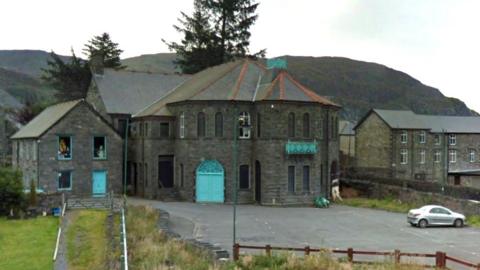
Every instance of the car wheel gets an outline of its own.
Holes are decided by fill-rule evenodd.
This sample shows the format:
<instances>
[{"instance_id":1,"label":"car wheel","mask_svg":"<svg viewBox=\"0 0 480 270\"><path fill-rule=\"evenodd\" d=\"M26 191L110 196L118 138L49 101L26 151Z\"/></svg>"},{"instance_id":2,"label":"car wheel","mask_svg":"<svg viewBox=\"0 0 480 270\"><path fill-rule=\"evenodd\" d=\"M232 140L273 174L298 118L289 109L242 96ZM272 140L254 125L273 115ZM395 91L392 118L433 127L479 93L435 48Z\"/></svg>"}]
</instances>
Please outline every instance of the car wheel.
<instances>
[{"instance_id":1,"label":"car wheel","mask_svg":"<svg viewBox=\"0 0 480 270\"><path fill-rule=\"evenodd\" d=\"M413 223L411 223L409 224L413 227L417 226Z\"/></svg>"},{"instance_id":2,"label":"car wheel","mask_svg":"<svg viewBox=\"0 0 480 270\"><path fill-rule=\"evenodd\" d=\"M456 219L454 223L454 226L458 228L463 227L463 221L460 219Z\"/></svg>"},{"instance_id":3,"label":"car wheel","mask_svg":"<svg viewBox=\"0 0 480 270\"><path fill-rule=\"evenodd\" d=\"M428 224L427 220L423 219L418 222L418 226L421 228L426 228Z\"/></svg>"}]
</instances>

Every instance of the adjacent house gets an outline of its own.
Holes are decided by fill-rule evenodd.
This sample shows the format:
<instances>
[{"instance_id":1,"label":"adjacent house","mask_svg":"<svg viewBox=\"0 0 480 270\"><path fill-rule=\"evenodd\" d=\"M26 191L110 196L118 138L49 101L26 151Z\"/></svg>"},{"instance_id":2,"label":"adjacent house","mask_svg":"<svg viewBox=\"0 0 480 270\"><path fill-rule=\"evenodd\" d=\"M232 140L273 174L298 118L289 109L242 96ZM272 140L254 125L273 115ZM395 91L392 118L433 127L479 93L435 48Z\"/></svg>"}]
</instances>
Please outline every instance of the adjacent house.
<instances>
[{"instance_id":1,"label":"adjacent house","mask_svg":"<svg viewBox=\"0 0 480 270\"><path fill-rule=\"evenodd\" d=\"M371 175L381 177L388 177L404 179L412 179L426 181L436 181L444 184L480 187L480 159L478 155L480 148L480 117L440 116L415 114L411 111L387 110L373 109L364 116L355 127L355 140L356 170L363 175Z\"/></svg>"},{"instance_id":2,"label":"adjacent house","mask_svg":"<svg viewBox=\"0 0 480 270\"><path fill-rule=\"evenodd\" d=\"M51 106L46 109L11 137L13 144L12 164L23 172L24 185L28 186L31 181L35 181L37 187L47 193L65 192L69 194L104 194L111 191L118 193L122 193L122 138L106 120L88 103L84 100L75 100Z\"/></svg>"},{"instance_id":3,"label":"adjacent house","mask_svg":"<svg viewBox=\"0 0 480 270\"><path fill-rule=\"evenodd\" d=\"M9 138L11 135L17 131L20 125L15 121L12 115L13 112L22 108L24 105L22 104L5 90L0 89L0 167L4 164L9 164L11 160L11 151L12 147Z\"/></svg>"},{"instance_id":4,"label":"adjacent house","mask_svg":"<svg viewBox=\"0 0 480 270\"><path fill-rule=\"evenodd\" d=\"M339 129L340 151L340 161L341 171L345 173L350 167L354 166L355 148L355 130L354 132L355 123L345 120L340 120L339 123Z\"/></svg>"}]
</instances>

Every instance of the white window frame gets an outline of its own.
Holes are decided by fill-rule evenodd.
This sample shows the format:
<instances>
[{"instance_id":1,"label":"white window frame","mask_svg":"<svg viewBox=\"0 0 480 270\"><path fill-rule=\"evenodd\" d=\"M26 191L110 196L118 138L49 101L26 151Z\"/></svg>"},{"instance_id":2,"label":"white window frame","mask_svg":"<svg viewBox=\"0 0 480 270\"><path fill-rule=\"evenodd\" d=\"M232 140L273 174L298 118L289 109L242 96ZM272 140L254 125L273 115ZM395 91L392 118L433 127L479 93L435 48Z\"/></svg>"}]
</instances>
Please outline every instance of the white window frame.
<instances>
[{"instance_id":1,"label":"white window frame","mask_svg":"<svg viewBox=\"0 0 480 270\"><path fill-rule=\"evenodd\" d=\"M435 134L435 139L434 137L435 145L440 145L441 143L441 138L440 134Z\"/></svg>"},{"instance_id":2,"label":"white window frame","mask_svg":"<svg viewBox=\"0 0 480 270\"><path fill-rule=\"evenodd\" d=\"M424 144L426 143L426 132L424 131L420 131L419 138L419 143Z\"/></svg>"},{"instance_id":3,"label":"white window frame","mask_svg":"<svg viewBox=\"0 0 480 270\"><path fill-rule=\"evenodd\" d=\"M456 139L456 134L449 134L449 145L456 145L457 140Z\"/></svg>"},{"instance_id":4,"label":"white window frame","mask_svg":"<svg viewBox=\"0 0 480 270\"><path fill-rule=\"evenodd\" d=\"M408 164L408 150L406 149L401 149L400 152L400 164Z\"/></svg>"},{"instance_id":5,"label":"white window frame","mask_svg":"<svg viewBox=\"0 0 480 270\"><path fill-rule=\"evenodd\" d=\"M469 152L469 159L470 163L474 163L476 160L476 153L475 149L470 149Z\"/></svg>"},{"instance_id":6,"label":"white window frame","mask_svg":"<svg viewBox=\"0 0 480 270\"><path fill-rule=\"evenodd\" d=\"M456 163L457 159L457 151L455 150L449 150L449 163Z\"/></svg>"},{"instance_id":7,"label":"white window frame","mask_svg":"<svg viewBox=\"0 0 480 270\"><path fill-rule=\"evenodd\" d=\"M434 162L436 163L440 163L441 159L441 151L439 150L435 150L434 153Z\"/></svg>"},{"instance_id":8,"label":"white window frame","mask_svg":"<svg viewBox=\"0 0 480 270\"><path fill-rule=\"evenodd\" d=\"M425 164L426 156L426 151L424 150L420 150L419 157L420 155L420 161L419 159L420 163L419 161L420 164Z\"/></svg>"},{"instance_id":9,"label":"white window frame","mask_svg":"<svg viewBox=\"0 0 480 270\"><path fill-rule=\"evenodd\" d=\"M400 141L403 145L404 144L408 143L408 132L406 130L402 130L400 136Z\"/></svg>"},{"instance_id":10,"label":"white window frame","mask_svg":"<svg viewBox=\"0 0 480 270\"><path fill-rule=\"evenodd\" d=\"M180 115L179 124L179 136L180 138L184 138L185 136L185 114L183 111Z\"/></svg>"},{"instance_id":11,"label":"white window frame","mask_svg":"<svg viewBox=\"0 0 480 270\"><path fill-rule=\"evenodd\" d=\"M248 112L240 112L238 119L238 123L239 133L238 138L241 139L250 139L251 135L251 120L250 113Z\"/></svg>"}]
</instances>

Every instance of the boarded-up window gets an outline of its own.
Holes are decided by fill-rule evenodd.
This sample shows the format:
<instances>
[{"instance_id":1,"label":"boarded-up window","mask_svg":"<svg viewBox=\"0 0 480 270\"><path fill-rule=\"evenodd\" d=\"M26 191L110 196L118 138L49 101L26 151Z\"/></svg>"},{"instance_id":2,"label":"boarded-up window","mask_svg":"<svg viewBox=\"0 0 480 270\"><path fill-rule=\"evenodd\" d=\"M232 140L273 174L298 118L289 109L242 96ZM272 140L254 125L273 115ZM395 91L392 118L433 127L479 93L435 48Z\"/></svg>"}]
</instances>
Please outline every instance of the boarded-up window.
<instances>
[{"instance_id":1,"label":"boarded-up window","mask_svg":"<svg viewBox=\"0 0 480 270\"><path fill-rule=\"evenodd\" d=\"M221 112L217 112L215 115L215 137L223 137L223 116Z\"/></svg>"},{"instance_id":2,"label":"boarded-up window","mask_svg":"<svg viewBox=\"0 0 480 270\"><path fill-rule=\"evenodd\" d=\"M288 166L288 192L290 193L294 193L295 191L295 166Z\"/></svg>"},{"instance_id":3,"label":"boarded-up window","mask_svg":"<svg viewBox=\"0 0 480 270\"><path fill-rule=\"evenodd\" d=\"M161 122L160 125L160 137L164 138L168 138L170 135L170 126L169 122Z\"/></svg>"},{"instance_id":4,"label":"boarded-up window","mask_svg":"<svg viewBox=\"0 0 480 270\"><path fill-rule=\"evenodd\" d=\"M293 113L289 113L288 118L288 137L295 137L295 114Z\"/></svg>"},{"instance_id":5,"label":"boarded-up window","mask_svg":"<svg viewBox=\"0 0 480 270\"><path fill-rule=\"evenodd\" d=\"M249 173L249 166L247 165L241 165L239 171L239 175L240 189L248 189L250 188Z\"/></svg>"},{"instance_id":6,"label":"boarded-up window","mask_svg":"<svg viewBox=\"0 0 480 270\"><path fill-rule=\"evenodd\" d=\"M205 113L201 112L197 114L197 136L200 137L205 137Z\"/></svg>"}]
</instances>

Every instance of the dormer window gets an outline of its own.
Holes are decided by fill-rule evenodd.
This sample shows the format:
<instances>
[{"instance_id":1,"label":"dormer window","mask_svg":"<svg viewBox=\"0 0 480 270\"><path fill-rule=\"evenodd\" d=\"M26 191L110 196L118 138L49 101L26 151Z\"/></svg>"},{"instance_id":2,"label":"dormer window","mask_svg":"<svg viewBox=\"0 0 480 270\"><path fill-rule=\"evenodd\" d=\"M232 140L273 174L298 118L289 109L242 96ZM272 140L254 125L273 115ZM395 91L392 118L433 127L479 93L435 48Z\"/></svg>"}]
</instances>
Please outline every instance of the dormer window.
<instances>
[{"instance_id":1,"label":"dormer window","mask_svg":"<svg viewBox=\"0 0 480 270\"><path fill-rule=\"evenodd\" d=\"M247 112L241 112L239 115L238 122L239 134L239 138L242 139L249 139L250 137L251 129L251 125L250 114Z\"/></svg>"}]
</instances>

